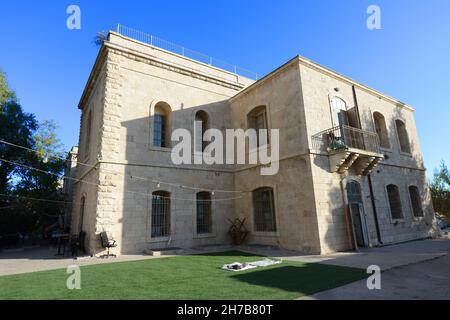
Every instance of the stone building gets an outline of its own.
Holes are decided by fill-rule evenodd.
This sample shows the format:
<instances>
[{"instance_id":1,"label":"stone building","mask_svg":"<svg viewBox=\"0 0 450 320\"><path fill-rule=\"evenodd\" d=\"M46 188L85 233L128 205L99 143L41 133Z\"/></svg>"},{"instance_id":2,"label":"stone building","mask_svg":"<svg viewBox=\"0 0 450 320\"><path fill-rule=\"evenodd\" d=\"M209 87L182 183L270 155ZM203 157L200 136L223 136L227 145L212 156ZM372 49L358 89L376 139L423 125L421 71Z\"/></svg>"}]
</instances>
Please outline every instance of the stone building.
<instances>
[{"instance_id":1,"label":"stone building","mask_svg":"<svg viewBox=\"0 0 450 320\"><path fill-rule=\"evenodd\" d=\"M133 36L121 29L110 33L101 48L79 103L81 117L78 161L86 165L76 167L79 181L74 186L72 232L86 231L86 248L95 255L103 250L100 245L99 232L106 231L118 242L116 253L140 253L148 249L175 247L184 248L205 245L230 243L228 232L230 221L237 217L246 218L245 224L249 232L247 243L271 245L312 254L322 254L430 237L434 235L434 217L412 107L308 60L298 56L256 81L218 67L189 58L184 50L177 53L162 49L154 37ZM178 127L194 131L194 120L200 121L202 129L279 128L279 172L274 175L260 175L261 164L224 165L191 164L175 165L171 159L172 146L171 133ZM266 141L258 142L259 149L272 149L270 135ZM194 157L202 154L202 150L192 150ZM246 157L254 152L246 146Z\"/></svg>"}]
</instances>

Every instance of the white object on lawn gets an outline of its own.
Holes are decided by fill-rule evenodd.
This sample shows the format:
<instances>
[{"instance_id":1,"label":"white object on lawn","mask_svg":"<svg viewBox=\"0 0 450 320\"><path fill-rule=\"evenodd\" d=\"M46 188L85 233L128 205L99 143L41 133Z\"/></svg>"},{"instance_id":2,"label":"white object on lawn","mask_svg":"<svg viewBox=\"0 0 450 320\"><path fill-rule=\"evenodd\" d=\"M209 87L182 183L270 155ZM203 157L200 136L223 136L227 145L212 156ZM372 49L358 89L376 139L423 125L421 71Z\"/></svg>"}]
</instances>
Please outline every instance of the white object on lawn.
<instances>
[{"instance_id":1,"label":"white object on lawn","mask_svg":"<svg viewBox=\"0 0 450 320\"><path fill-rule=\"evenodd\" d=\"M225 264L222 268L223 270L234 271L242 271L251 269L259 267L264 267L272 265L281 263L283 261L279 260L273 260L266 258L263 260L247 263L242 263L236 262L229 264Z\"/></svg>"}]
</instances>

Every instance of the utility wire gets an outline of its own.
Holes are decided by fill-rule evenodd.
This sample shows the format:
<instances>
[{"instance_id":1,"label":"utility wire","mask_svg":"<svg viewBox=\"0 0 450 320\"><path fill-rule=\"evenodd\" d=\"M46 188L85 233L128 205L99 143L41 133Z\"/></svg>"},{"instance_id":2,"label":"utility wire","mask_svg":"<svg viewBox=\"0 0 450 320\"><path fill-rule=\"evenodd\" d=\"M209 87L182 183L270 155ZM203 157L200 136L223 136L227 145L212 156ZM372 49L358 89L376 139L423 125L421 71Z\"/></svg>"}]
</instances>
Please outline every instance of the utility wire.
<instances>
[{"instance_id":1,"label":"utility wire","mask_svg":"<svg viewBox=\"0 0 450 320\"><path fill-rule=\"evenodd\" d=\"M130 175L131 178L135 178L137 179L151 181L155 183L160 184L179 187L193 190L197 190L208 191L214 193L216 192L221 193L247 193L252 191L240 190L229 190L211 189L207 189L198 187L194 187L173 183L165 182L157 180L150 178ZM40 153L38 151L30 148L19 145L0 139L0 143L2 143L36 153ZM92 168L97 169L97 166L91 165L77 160L77 165L80 164L80 165ZM62 160L67 161L67 159L63 157L49 155L48 157L57 158ZM125 176L125 175L118 172L114 172L106 170L105 171L112 174L119 174ZM66 178L71 178L70 176Z\"/></svg>"},{"instance_id":2,"label":"utility wire","mask_svg":"<svg viewBox=\"0 0 450 320\"><path fill-rule=\"evenodd\" d=\"M12 164L18 166L24 167L28 169L37 171L43 173L69 179L71 180L96 186L102 186L102 185L71 177L67 176L61 176L58 174L30 166L1 158L0 157L0 161ZM206 201L212 201L210 202L219 201L228 201L242 198L242 196L238 197L228 198L210 199L212 200L203 200ZM146 193L137 192L133 191L125 190L122 192L127 193L141 195L147 197L153 196L153 195ZM158 197L182 201L196 201L198 200L169 197L160 196Z\"/></svg>"}]
</instances>

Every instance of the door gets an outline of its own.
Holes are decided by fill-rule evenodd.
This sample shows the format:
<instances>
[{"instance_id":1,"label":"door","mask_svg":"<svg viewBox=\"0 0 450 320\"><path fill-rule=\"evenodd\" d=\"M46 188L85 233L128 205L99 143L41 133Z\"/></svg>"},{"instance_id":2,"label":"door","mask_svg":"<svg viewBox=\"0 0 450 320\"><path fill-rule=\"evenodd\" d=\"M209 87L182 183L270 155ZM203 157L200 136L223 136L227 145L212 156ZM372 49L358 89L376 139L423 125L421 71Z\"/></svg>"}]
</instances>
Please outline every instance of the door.
<instances>
[{"instance_id":1,"label":"door","mask_svg":"<svg viewBox=\"0 0 450 320\"><path fill-rule=\"evenodd\" d=\"M364 238L363 226L364 216L363 218L364 211L363 213L362 205L359 203L350 203L349 205L354 231L355 236L358 247L364 247L366 246Z\"/></svg>"},{"instance_id":2,"label":"door","mask_svg":"<svg viewBox=\"0 0 450 320\"><path fill-rule=\"evenodd\" d=\"M369 244L367 227L366 222L361 190L360 184L356 181L353 180L348 182L346 186L347 196L347 200L351 216L353 233L355 236L355 240L358 247L368 247Z\"/></svg>"}]
</instances>

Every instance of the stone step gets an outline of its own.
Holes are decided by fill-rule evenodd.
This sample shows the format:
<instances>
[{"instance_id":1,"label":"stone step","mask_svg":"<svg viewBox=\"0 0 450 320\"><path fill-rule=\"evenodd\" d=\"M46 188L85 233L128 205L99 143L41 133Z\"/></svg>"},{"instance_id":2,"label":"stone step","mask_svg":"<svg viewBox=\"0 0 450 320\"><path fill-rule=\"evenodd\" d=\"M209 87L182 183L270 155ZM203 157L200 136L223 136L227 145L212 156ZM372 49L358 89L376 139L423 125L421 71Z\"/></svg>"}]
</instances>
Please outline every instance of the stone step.
<instances>
[{"instance_id":1,"label":"stone step","mask_svg":"<svg viewBox=\"0 0 450 320\"><path fill-rule=\"evenodd\" d=\"M145 250L144 253L145 254L153 256L175 255L179 255L184 253L184 249L176 247L170 247L168 248L148 249Z\"/></svg>"}]
</instances>

